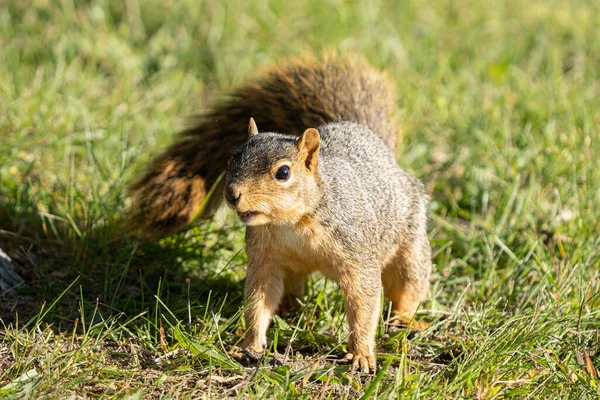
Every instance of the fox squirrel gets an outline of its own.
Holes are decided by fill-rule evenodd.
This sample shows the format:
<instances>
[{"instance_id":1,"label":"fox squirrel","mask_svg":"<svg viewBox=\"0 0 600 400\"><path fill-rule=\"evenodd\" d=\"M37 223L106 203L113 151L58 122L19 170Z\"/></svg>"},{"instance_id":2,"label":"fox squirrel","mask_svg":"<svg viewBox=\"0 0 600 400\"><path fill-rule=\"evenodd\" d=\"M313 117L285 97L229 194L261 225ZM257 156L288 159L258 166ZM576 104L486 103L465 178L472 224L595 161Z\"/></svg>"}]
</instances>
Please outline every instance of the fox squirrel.
<instances>
[{"instance_id":1,"label":"fox squirrel","mask_svg":"<svg viewBox=\"0 0 600 400\"><path fill-rule=\"evenodd\" d=\"M266 330L284 295L301 298L307 273L319 271L337 281L345 296L345 305L350 329L347 359L366 372L375 368L375 333L380 314L380 292L382 287L398 320L404 323L411 321L418 306L428 292L431 267L431 252L427 232L427 197L420 182L399 168L395 158L399 129L392 83L386 75L373 69L364 61L347 56L329 55L320 60L307 58L284 62L267 71L262 77L244 86L202 118L195 127L184 132L181 140L156 158L145 176L132 186L134 224L149 236L158 236L178 230L197 216L206 217L212 213L224 195L228 204L245 224L248 262L245 290L247 305L245 316L248 329L241 347L262 352L266 345ZM211 188L216 189L206 202L206 197Z\"/></svg>"}]
</instances>

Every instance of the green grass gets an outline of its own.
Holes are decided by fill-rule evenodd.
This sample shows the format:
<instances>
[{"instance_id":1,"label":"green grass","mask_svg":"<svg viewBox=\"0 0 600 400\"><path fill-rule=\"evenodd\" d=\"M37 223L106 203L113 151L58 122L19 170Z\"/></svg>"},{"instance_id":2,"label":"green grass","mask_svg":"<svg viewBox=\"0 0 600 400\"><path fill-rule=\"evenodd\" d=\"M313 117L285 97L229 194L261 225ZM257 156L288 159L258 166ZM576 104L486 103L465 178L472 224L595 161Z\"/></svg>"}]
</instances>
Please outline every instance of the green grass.
<instances>
[{"instance_id":1,"label":"green grass","mask_svg":"<svg viewBox=\"0 0 600 400\"><path fill-rule=\"evenodd\" d=\"M0 3L0 247L10 255L28 284L16 297L0 296L0 397L63 398L70 396L141 398L253 397L354 398L361 396L416 398L599 398L600 353L600 34L600 5L592 0L385 2L258 1L34 0ZM431 231L435 268L432 289L419 314L432 325L425 332L387 331L383 323L378 334L380 371L376 376L353 373L336 359L343 351L347 330L341 297L334 284L316 276L310 282L304 307L296 314L272 324L269 355L258 365L241 364L226 354L244 334L240 316L244 270L243 227L225 211L210 223L154 243L141 243L122 234L121 223L127 205L126 184L185 124L184 118L203 108L265 64L306 51L316 52L333 47L361 54L396 78L406 138L399 163L423 180L431 194Z\"/></svg>"}]
</instances>

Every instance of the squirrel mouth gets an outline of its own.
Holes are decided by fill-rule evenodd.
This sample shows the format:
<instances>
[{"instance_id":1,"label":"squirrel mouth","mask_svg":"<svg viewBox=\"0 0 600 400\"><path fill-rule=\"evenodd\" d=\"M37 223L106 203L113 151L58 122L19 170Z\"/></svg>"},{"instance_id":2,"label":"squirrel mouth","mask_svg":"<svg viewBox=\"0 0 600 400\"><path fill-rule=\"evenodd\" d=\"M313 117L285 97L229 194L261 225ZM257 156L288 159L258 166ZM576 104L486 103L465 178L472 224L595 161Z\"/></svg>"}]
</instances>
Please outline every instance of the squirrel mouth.
<instances>
[{"instance_id":1,"label":"squirrel mouth","mask_svg":"<svg viewBox=\"0 0 600 400\"><path fill-rule=\"evenodd\" d=\"M260 213L253 211L247 211L245 212L237 212L238 217L240 218L242 222L246 223L251 220L254 216L258 215Z\"/></svg>"}]
</instances>

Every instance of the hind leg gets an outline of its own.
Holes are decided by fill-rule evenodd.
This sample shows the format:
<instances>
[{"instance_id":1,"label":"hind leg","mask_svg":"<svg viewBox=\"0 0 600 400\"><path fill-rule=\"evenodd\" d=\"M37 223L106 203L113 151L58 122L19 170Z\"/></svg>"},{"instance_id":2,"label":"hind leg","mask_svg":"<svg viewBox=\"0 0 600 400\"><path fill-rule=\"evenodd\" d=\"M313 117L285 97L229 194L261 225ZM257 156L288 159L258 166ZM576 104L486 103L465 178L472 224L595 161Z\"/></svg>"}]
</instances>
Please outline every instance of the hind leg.
<instances>
[{"instance_id":1,"label":"hind leg","mask_svg":"<svg viewBox=\"0 0 600 400\"><path fill-rule=\"evenodd\" d=\"M307 277L307 273L303 272L296 272L287 270L284 279L284 295L279 310L279 314L284 314L297 311L301 305L301 302L303 297L303 293Z\"/></svg>"},{"instance_id":2,"label":"hind leg","mask_svg":"<svg viewBox=\"0 0 600 400\"><path fill-rule=\"evenodd\" d=\"M392 302L393 323L407 325L418 330L425 329L429 324L414 320L414 315L421 301L426 297L429 286L429 282L431 271L431 253L428 239L425 234L421 240L416 240L408 246L401 247L382 273L382 278L385 296Z\"/></svg>"}]
</instances>

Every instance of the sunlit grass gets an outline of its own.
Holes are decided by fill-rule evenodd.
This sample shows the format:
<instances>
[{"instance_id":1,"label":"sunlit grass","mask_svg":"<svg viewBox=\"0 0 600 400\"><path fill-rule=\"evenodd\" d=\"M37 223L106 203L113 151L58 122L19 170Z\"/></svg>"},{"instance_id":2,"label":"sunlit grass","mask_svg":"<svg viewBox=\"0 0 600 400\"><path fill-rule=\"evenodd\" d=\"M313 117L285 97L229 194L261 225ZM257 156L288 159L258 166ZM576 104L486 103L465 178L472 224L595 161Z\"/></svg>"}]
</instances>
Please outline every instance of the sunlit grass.
<instances>
[{"instance_id":1,"label":"sunlit grass","mask_svg":"<svg viewBox=\"0 0 600 400\"><path fill-rule=\"evenodd\" d=\"M32 2L7 1L0 5L0 245L29 284L17 297L0 296L0 397L130 396L140 398L246 397L358 398L364 394L381 398L595 398L599 397L600 322L600 169L596 159L600 151L600 6L594 1L513 1L371 2L360 4L336 1L217 2L128 0L64 1L37 0ZM353 373L339 361L347 334L342 297L333 283L318 277L311 279L302 311L273 322L268 356L257 365L243 364L227 355L246 329L240 317L244 271L243 227L225 210L210 223L154 243L143 243L123 235L122 219L128 203L125 186L185 123L185 118L200 110L262 66L286 56L331 48L359 53L395 77L405 128L399 164L422 179L431 194L431 231L435 268L431 294L419 313L432 327L422 333L389 330L382 322L378 337L380 374L365 376Z\"/></svg>"}]
</instances>

